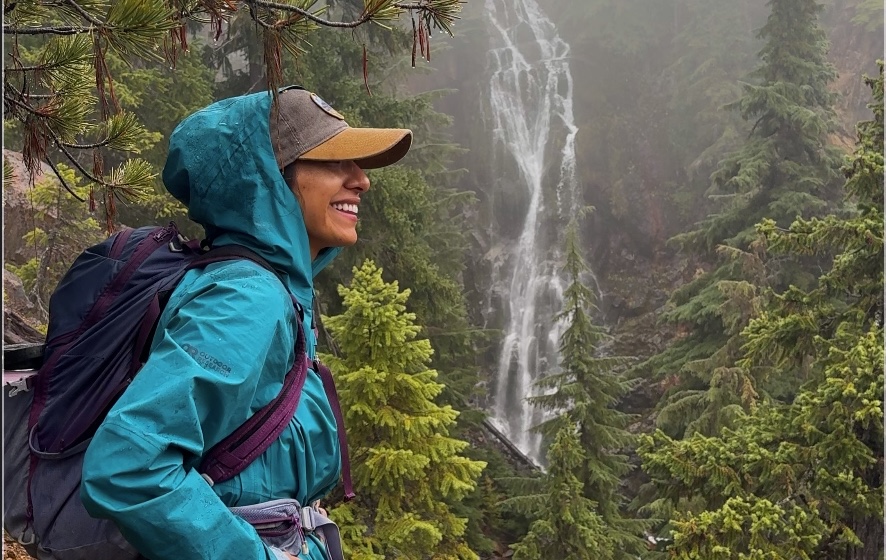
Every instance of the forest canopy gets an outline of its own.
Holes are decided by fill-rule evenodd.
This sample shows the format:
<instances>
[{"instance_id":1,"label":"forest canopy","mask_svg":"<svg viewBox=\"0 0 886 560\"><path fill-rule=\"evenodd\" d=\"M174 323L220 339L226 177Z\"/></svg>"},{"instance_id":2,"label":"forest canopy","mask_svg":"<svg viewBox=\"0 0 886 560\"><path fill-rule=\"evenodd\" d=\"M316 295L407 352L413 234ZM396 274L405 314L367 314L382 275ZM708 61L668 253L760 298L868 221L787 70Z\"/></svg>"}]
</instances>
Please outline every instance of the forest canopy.
<instances>
[{"instance_id":1,"label":"forest canopy","mask_svg":"<svg viewBox=\"0 0 886 560\"><path fill-rule=\"evenodd\" d=\"M78 253L121 227L174 222L192 239L204 234L158 180L170 132L186 115L221 98L297 83L319 92L355 126L411 128L416 139L409 155L397 166L369 172L373 187L360 209L359 241L315 280L320 351L338 378L361 497L347 504L335 493L324 502L342 528L350 558L467 559L756 559L865 560L883 558L883 152L882 4L865 0L415 0L178 1L27 0L4 3L4 144L4 319L28 323L32 340L45 331L51 291ZM494 407L495 389L515 374L501 366L513 280L531 271L510 271L533 200L518 179L521 162L505 154L490 114L492 71L514 71L526 97L541 95L530 87L552 60L532 60L556 42L525 22L496 29L492 6L513 17L518 7L544 21L566 45L572 83L562 77L550 89L574 110L574 125L505 107L528 131L545 121L550 151L565 152L564 138L574 132L575 219L555 223L561 161L542 159L537 171L545 180L537 219L539 261L555 270L544 302L521 302L523 307L543 307L560 336L534 324L525 352L537 358L536 383L517 399L540 420L531 429L541 443L536 456L508 441ZM542 357L543 341L557 350Z\"/></svg>"}]
</instances>

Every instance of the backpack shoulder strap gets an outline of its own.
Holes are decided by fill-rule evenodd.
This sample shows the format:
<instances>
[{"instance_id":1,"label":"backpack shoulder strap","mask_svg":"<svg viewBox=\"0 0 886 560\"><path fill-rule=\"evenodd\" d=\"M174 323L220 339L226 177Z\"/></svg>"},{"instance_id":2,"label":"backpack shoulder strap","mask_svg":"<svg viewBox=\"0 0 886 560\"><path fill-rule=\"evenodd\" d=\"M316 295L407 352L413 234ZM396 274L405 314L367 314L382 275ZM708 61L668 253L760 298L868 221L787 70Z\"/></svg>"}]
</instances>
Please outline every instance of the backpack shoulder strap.
<instances>
[{"instance_id":1,"label":"backpack shoulder strap","mask_svg":"<svg viewBox=\"0 0 886 560\"><path fill-rule=\"evenodd\" d=\"M204 267L209 264L233 260L247 260L255 263L273 273L282 280L279 272L275 270L269 262L255 252L241 245L225 245L212 248L194 258L187 268L191 269Z\"/></svg>"},{"instance_id":2,"label":"backpack shoulder strap","mask_svg":"<svg viewBox=\"0 0 886 560\"><path fill-rule=\"evenodd\" d=\"M197 471L210 485L230 479L241 472L267 449L278 438L295 414L307 375L310 360L307 356L305 335L301 320L298 324L294 363L284 380L284 386L276 397L249 418L246 422L204 454ZM315 367L322 380L325 392L334 412L342 456L342 465L346 500L354 499L354 494L344 424L340 407L331 373L327 367L316 361ZM250 260L281 277L266 260L247 248L237 245L225 245L210 250L194 259L189 268L201 267L211 263L239 259ZM290 298L301 319L304 315L303 307L290 292Z\"/></svg>"},{"instance_id":3,"label":"backpack shoulder strap","mask_svg":"<svg viewBox=\"0 0 886 560\"><path fill-rule=\"evenodd\" d=\"M289 290L280 272L278 271L265 259L252 250L240 245L224 245L212 248L198 256L188 265L187 269L201 268L213 263L235 260L247 260L257 264L263 268L273 273L280 281L289 294ZM301 304L292 296L293 304L301 319L304 317L304 310Z\"/></svg>"},{"instance_id":4,"label":"backpack shoulder strap","mask_svg":"<svg viewBox=\"0 0 886 560\"><path fill-rule=\"evenodd\" d=\"M308 362L304 332L299 321L295 350L295 355L292 367L285 377L283 387L276 397L249 418L237 429L205 453L198 468L198 472L212 485L217 482L225 481L240 473L269 447L279 436L294 416L307 375ZM293 304L298 305L293 296Z\"/></svg>"},{"instance_id":5,"label":"backpack shoulder strap","mask_svg":"<svg viewBox=\"0 0 886 560\"><path fill-rule=\"evenodd\" d=\"M345 501L351 501L355 496L351 475L349 453L343 416L334 381L332 374L328 367L317 360L315 360L313 365L315 370L320 376L327 398L331 406L336 423L341 456L342 474Z\"/></svg>"}]
</instances>

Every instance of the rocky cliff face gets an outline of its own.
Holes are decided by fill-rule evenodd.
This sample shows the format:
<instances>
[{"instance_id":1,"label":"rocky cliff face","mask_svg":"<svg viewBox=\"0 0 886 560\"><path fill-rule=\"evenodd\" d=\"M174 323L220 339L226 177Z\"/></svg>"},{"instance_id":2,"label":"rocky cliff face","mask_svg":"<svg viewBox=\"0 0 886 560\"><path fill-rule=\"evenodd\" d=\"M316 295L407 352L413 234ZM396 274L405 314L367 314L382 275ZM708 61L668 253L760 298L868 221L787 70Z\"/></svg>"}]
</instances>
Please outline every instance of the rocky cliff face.
<instances>
[{"instance_id":1,"label":"rocky cliff face","mask_svg":"<svg viewBox=\"0 0 886 560\"><path fill-rule=\"evenodd\" d=\"M663 108L638 102L635 97L642 94L651 101L649 77L661 68L643 68L606 59L607 54L587 48L587 30L564 23L560 32L572 48L576 80L575 109L580 128L576 142L582 204L597 208L583 225L583 244L602 295L600 320L608 326L615 339L608 352L645 358L662 351L679 332L659 322L666 302L673 290L694 277L703 265L668 247L667 240L706 214L705 201L700 193L679 194L678 190L694 173L702 187L707 171L684 169L664 149L677 133L667 127L675 120L663 118ZM474 213L474 229L468 234L473 247L464 277L475 324L494 329L505 325L502 301L504 286L490 285L510 232L521 225L514 221L512 210L525 204L521 193L511 188L491 163L493 156L479 148L491 134L489 110L482 86L487 68L488 37L484 29L484 2L468 3L458 38L434 56L435 73L415 78L413 90L456 88L439 102L437 108L453 116L454 140L469 149L453 166L469 170L458 186L476 193L479 201ZM833 89L842 93L837 107L842 129L834 137L834 143L852 149L855 121L867 117L867 94L860 75L877 71L874 61L883 53L882 24L869 29L855 21L858 2L833 0L822 17L832 45L831 58L840 76ZM639 388L624 405L632 411L650 411L658 400L659 387L649 385ZM497 349L492 347L485 357L485 371L494 371ZM754 17L766 19L765 2L753 3ZM630 158L637 166L614 162L612 158ZM600 73L613 67L620 68L618 77ZM628 175L613 177L610 170L629 169ZM656 50L649 64L658 63L663 55Z\"/></svg>"},{"instance_id":2,"label":"rocky cliff face","mask_svg":"<svg viewBox=\"0 0 886 560\"><path fill-rule=\"evenodd\" d=\"M13 181L4 182L3 189L3 235L4 245L3 252L4 262L11 262L19 265L31 258L25 254L26 249L24 238L26 233L32 230L37 226L45 226L47 223L40 223L28 198L27 194L32 184L46 180L58 182L49 166L42 163L39 173L31 181L23 162L21 153L3 148L3 158L13 167ZM52 220L52 214L50 210L48 220Z\"/></svg>"}]
</instances>

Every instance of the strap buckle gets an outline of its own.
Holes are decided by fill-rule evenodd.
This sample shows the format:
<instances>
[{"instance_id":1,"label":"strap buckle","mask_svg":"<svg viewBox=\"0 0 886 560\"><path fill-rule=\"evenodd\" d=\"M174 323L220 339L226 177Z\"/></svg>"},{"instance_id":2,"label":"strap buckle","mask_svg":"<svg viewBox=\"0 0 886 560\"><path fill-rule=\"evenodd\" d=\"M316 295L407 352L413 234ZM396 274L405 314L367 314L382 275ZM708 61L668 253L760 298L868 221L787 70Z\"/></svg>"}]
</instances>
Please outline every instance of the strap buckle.
<instances>
[{"instance_id":1,"label":"strap buckle","mask_svg":"<svg viewBox=\"0 0 886 560\"><path fill-rule=\"evenodd\" d=\"M28 384L29 377L24 377L18 380L8 383L11 388L8 395L10 397L16 396L20 393L26 392L30 390L29 383Z\"/></svg>"},{"instance_id":2,"label":"strap buckle","mask_svg":"<svg viewBox=\"0 0 886 560\"><path fill-rule=\"evenodd\" d=\"M36 534L30 526L29 523L22 531L20 535L16 537L16 541L20 544L24 546L28 546L33 545L36 541Z\"/></svg>"},{"instance_id":3,"label":"strap buckle","mask_svg":"<svg viewBox=\"0 0 886 560\"><path fill-rule=\"evenodd\" d=\"M316 528L316 526L313 514L314 508L310 506L302 507L301 516L301 522L302 530L307 533L313 532Z\"/></svg>"}]
</instances>

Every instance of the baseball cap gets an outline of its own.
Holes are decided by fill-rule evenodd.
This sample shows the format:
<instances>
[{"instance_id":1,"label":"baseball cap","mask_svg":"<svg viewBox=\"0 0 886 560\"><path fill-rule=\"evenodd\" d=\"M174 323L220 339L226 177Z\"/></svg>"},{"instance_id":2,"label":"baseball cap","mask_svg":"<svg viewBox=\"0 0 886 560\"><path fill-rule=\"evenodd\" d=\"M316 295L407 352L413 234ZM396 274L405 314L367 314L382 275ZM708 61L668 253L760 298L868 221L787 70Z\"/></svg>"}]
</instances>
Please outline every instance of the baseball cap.
<instances>
[{"instance_id":1,"label":"baseball cap","mask_svg":"<svg viewBox=\"0 0 886 560\"><path fill-rule=\"evenodd\" d=\"M278 165L281 170L297 160L328 161L355 161L361 168L370 169L383 167L397 162L409 151L412 139L412 131L407 129L359 128L350 127L343 116L316 94L297 86L293 86L279 91L277 101L272 107L270 118L270 135Z\"/></svg>"}]
</instances>

